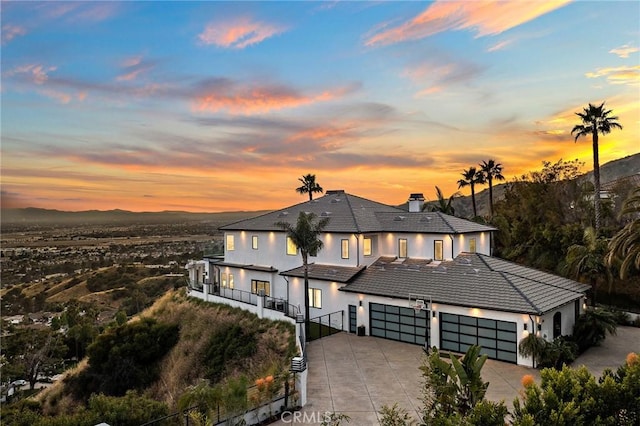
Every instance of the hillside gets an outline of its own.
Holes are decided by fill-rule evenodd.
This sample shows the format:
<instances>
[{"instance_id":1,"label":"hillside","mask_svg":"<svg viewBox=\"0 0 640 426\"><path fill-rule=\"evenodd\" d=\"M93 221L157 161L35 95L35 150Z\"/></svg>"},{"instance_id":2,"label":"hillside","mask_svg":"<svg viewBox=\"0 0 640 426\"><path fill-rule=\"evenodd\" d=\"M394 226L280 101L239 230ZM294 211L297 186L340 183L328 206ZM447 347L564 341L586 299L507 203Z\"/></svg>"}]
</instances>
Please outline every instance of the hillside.
<instances>
[{"instance_id":1,"label":"hillside","mask_svg":"<svg viewBox=\"0 0 640 426\"><path fill-rule=\"evenodd\" d=\"M251 384L256 378L287 372L290 357L295 354L295 337L293 324L260 319L247 311L188 298L183 288L169 291L139 316L128 323L136 322L143 318L150 318L161 324L173 324L179 327L179 340L158 363L157 375L150 385L141 390L146 396L166 404L171 411L175 411L178 400L188 387L199 383L206 378L221 382L244 374ZM78 387L96 385L84 377L89 368L86 364L39 396L44 413L51 415L69 414L89 396L79 392ZM242 338L230 340L226 333L232 330L241 330Z\"/></svg>"},{"instance_id":2,"label":"hillside","mask_svg":"<svg viewBox=\"0 0 640 426\"><path fill-rule=\"evenodd\" d=\"M640 174L640 153L611 161L600 166L601 184L604 187L612 184L621 179ZM455 209L456 216L463 217L472 217L473 210L471 196L465 196L457 197L452 204ZM481 190L476 189L476 201L479 216L487 216L489 213L489 191L487 186L480 186ZM493 190L494 196L494 202L502 198L506 187L506 183L494 184ZM593 171L590 171L577 178L581 180L593 180ZM507 173L503 173L507 181L511 180ZM431 200L435 195L425 194ZM585 168L593 165L585 164ZM447 197L451 194L445 194Z\"/></svg>"}]
</instances>

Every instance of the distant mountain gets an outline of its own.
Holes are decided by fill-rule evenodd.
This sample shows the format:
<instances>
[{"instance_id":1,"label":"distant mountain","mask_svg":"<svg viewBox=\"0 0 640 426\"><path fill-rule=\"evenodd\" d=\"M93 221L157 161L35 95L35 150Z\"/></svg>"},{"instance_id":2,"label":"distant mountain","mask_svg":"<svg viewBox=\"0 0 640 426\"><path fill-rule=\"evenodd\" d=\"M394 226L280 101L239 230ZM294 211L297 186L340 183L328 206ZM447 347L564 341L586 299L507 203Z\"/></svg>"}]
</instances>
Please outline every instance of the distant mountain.
<instances>
[{"instance_id":1,"label":"distant mountain","mask_svg":"<svg viewBox=\"0 0 640 426\"><path fill-rule=\"evenodd\" d=\"M108 224L135 224L139 223L154 224L202 221L212 221L229 223L247 218L264 212L232 212L210 213L195 213L180 211L142 212L133 212L119 209L105 211L93 210L72 212L49 209L31 208L18 208L16 209L2 209L0 220L1 224L12 224L16 223L31 224L85 225Z\"/></svg>"}]
</instances>

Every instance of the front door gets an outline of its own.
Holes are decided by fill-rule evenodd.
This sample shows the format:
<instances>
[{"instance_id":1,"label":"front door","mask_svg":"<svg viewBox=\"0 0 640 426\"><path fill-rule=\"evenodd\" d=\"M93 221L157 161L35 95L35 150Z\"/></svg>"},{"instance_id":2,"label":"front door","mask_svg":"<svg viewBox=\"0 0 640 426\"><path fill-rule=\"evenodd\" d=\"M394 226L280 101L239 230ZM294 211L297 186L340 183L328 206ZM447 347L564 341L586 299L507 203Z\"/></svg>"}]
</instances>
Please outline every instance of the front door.
<instances>
[{"instance_id":1,"label":"front door","mask_svg":"<svg viewBox=\"0 0 640 426\"><path fill-rule=\"evenodd\" d=\"M352 333L356 333L357 331L357 307L354 305L350 305L348 306L349 312L349 332Z\"/></svg>"}]
</instances>

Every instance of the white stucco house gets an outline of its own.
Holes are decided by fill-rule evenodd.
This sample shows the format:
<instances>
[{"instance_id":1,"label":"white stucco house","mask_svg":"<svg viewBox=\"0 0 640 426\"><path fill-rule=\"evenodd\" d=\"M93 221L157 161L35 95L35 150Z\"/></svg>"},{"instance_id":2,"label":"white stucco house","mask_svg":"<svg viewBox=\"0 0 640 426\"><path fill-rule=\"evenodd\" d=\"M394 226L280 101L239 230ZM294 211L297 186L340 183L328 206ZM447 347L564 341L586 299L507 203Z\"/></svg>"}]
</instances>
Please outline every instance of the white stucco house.
<instances>
[{"instance_id":1,"label":"white stucco house","mask_svg":"<svg viewBox=\"0 0 640 426\"><path fill-rule=\"evenodd\" d=\"M464 352L471 344L479 344L489 358L529 366L533 361L518 354L518 342L529 333L538 333L549 341L557 336L571 334L575 319L584 309L586 285L548 273L525 267L490 256L491 239L495 228L436 212L422 212L423 194L410 194L407 211L334 189L319 198L221 227L225 235L224 258L206 258L188 263L191 296L242 307L269 318L293 320L298 314L304 314L304 285L301 255L276 222L285 221L295 225L300 212L314 212L319 218L328 217L329 221L321 237L324 246L317 256L309 258L309 287L310 319L352 333L358 333L456 352Z\"/></svg>"}]
</instances>

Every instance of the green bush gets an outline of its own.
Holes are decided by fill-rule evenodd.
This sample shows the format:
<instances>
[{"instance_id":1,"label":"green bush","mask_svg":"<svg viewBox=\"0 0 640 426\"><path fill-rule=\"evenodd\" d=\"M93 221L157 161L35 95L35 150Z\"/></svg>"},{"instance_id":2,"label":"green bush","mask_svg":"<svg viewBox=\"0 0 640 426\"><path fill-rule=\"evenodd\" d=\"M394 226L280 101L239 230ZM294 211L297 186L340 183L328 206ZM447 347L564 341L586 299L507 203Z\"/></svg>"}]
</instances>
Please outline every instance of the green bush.
<instances>
[{"instance_id":1,"label":"green bush","mask_svg":"<svg viewBox=\"0 0 640 426\"><path fill-rule=\"evenodd\" d=\"M256 332L244 330L239 324L234 324L220 325L211 337L205 349L203 360L203 364L207 366L205 377L215 383L221 379L226 371L229 371L236 367L242 367L244 359L250 357L255 354L257 350L257 343Z\"/></svg>"},{"instance_id":2,"label":"green bush","mask_svg":"<svg viewBox=\"0 0 640 426\"><path fill-rule=\"evenodd\" d=\"M541 382L539 386L534 383L526 387L521 401L517 397L514 401L513 423L515 426L549 424L573 426L602 425L637 425L640 420L640 363L635 355L627 363L620 367L616 373L606 370L598 382L584 366L576 370L565 366L562 370L547 369L541 370Z\"/></svg>"},{"instance_id":3,"label":"green bush","mask_svg":"<svg viewBox=\"0 0 640 426\"><path fill-rule=\"evenodd\" d=\"M580 352L582 352L592 346L598 346L606 337L607 333L614 335L616 334L617 325L614 315L609 311L596 308L590 308L580 315L574 324L573 335Z\"/></svg>"},{"instance_id":4,"label":"green bush","mask_svg":"<svg viewBox=\"0 0 640 426\"><path fill-rule=\"evenodd\" d=\"M129 389L143 389L156 380L158 372L158 363L167 352L178 342L178 326L171 324L163 324L149 318L145 318L139 321L108 329L95 340L88 348L89 367L75 378L70 379L70 387L78 397L85 398L92 393L100 392L112 396L122 396Z\"/></svg>"}]
</instances>

